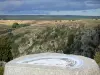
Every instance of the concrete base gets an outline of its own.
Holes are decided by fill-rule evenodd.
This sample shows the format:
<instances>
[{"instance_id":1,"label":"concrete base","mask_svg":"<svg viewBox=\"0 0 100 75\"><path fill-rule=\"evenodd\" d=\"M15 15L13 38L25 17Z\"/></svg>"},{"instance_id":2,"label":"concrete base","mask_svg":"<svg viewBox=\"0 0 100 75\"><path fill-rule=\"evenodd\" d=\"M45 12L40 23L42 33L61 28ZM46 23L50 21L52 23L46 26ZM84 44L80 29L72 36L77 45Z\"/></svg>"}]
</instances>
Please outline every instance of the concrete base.
<instances>
[{"instance_id":1,"label":"concrete base","mask_svg":"<svg viewBox=\"0 0 100 75\"><path fill-rule=\"evenodd\" d=\"M100 75L100 71L98 66L95 61L89 58L83 57L84 56L68 55L56 53L39 53L41 54L36 54L24 56L13 60L6 64L5 68L4 75Z\"/></svg>"}]
</instances>

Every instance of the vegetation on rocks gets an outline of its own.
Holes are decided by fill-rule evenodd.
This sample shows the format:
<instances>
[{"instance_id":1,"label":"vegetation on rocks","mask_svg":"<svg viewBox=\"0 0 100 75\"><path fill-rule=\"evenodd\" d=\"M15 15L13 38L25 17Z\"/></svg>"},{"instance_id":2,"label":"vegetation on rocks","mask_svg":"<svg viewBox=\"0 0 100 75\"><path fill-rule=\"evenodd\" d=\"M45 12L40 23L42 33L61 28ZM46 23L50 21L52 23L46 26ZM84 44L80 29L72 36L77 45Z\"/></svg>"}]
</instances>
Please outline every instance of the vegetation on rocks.
<instances>
[{"instance_id":1,"label":"vegetation on rocks","mask_svg":"<svg viewBox=\"0 0 100 75\"><path fill-rule=\"evenodd\" d=\"M59 26L47 27L45 28L40 30L40 32L31 32L31 28L29 33L22 33L22 35L20 34L15 35L11 38L13 38L13 43L12 48L13 56L16 57L23 55L30 54L45 52L58 52L67 54L71 54L82 55L87 57L94 58L96 50L96 49L100 43L99 42L100 38L99 34L100 36L100 31L99 27L94 28L76 27L78 28L73 27L69 27L65 25L59 25L61 26L57 25ZM17 54L14 54L15 53Z\"/></svg>"},{"instance_id":2,"label":"vegetation on rocks","mask_svg":"<svg viewBox=\"0 0 100 75\"><path fill-rule=\"evenodd\" d=\"M67 47L68 37L68 36L72 37L71 39L75 38L74 37L74 35L72 34L76 33L77 29L73 28L70 28L64 25L60 25L62 26L49 27L43 28L45 29L40 30L40 32L36 32L26 33L23 35L17 38L16 37L17 35L12 38L16 38L14 41L14 43L18 45L16 49L19 49L18 50L20 54L18 54L18 56L21 55L33 53L48 52L59 52L63 53L63 50ZM12 50L12 51L15 50L15 48L13 45ZM70 44L73 42L70 40L69 43Z\"/></svg>"},{"instance_id":3,"label":"vegetation on rocks","mask_svg":"<svg viewBox=\"0 0 100 75\"><path fill-rule=\"evenodd\" d=\"M95 53L96 51L95 50L98 46L100 43L99 44L100 37L99 36L100 34L96 31L98 30L92 29L88 29L86 30L82 31L84 30L78 31L78 34L75 35L74 41L69 48L70 49L70 53L72 54L76 54L81 55L92 58L94 58Z\"/></svg>"}]
</instances>

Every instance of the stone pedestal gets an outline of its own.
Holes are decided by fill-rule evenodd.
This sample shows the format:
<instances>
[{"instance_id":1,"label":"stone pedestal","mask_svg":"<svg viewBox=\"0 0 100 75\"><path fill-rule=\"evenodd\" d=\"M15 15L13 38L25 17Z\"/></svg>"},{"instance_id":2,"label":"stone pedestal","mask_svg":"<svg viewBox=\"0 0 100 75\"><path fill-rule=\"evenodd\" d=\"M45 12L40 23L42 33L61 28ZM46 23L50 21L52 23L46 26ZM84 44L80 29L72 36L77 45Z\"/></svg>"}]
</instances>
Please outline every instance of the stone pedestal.
<instances>
[{"instance_id":1,"label":"stone pedestal","mask_svg":"<svg viewBox=\"0 0 100 75\"><path fill-rule=\"evenodd\" d=\"M89 58L88 58L81 56L72 55L68 55L56 53L39 53L41 54L36 54L24 56L21 57L13 60L6 64L5 68L4 75L100 75L100 71L98 66L95 61Z\"/></svg>"}]
</instances>

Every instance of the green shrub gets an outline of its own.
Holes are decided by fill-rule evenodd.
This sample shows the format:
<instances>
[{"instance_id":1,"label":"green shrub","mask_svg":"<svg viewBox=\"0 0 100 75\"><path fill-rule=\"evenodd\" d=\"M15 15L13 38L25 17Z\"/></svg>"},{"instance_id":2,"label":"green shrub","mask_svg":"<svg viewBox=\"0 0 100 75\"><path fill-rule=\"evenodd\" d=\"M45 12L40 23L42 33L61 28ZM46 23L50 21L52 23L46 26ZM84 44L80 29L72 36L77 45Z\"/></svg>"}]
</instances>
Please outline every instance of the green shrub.
<instances>
[{"instance_id":1,"label":"green shrub","mask_svg":"<svg viewBox=\"0 0 100 75\"><path fill-rule=\"evenodd\" d=\"M98 53L97 51L94 58L95 60L98 64L100 67L100 51Z\"/></svg>"},{"instance_id":2,"label":"green shrub","mask_svg":"<svg viewBox=\"0 0 100 75\"><path fill-rule=\"evenodd\" d=\"M19 24L17 23L13 23L12 28L18 28L19 26Z\"/></svg>"},{"instance_id":3,"label":"green shrub","mask_svg":"<svg viewBox=\"0 0 100 75\"><path fill-rule=\"evenodd\" d=\"M0 67L0 75L3 75L4 71L4 68L2 67Z\"/></svg>"},{"instance_id":4,"label":"green shrub","mask_svg":"<svg viewBox=\"0 0 100 75\"><path fill-rule=\"evenodd\" d=\"M23 24L13 23L12 28L17 28L29 26L29 24Z\"/></svg>"}]
</instances>

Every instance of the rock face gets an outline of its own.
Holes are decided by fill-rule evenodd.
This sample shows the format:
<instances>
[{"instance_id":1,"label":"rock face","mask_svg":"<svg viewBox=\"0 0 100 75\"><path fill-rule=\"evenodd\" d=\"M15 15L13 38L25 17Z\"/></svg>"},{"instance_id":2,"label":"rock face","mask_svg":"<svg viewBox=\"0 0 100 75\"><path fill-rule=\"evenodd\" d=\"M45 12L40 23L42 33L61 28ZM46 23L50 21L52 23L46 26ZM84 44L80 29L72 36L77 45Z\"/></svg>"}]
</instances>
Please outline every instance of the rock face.
<instances>
[{"instance_id":1,"label":"rock face","mask_svg":"<svg viewBox=\"0 0 100 75\"><path fill-rule=\"evenodd\" d=\"M98 66L95 61L89 58L83 57L84 56L68 55L56 53L40 53L42 54L37 54L24 56L13 60L7 63L5 67L5 70L4 75L100 75L100 71Z\"/></svg>"}]
</instances>

